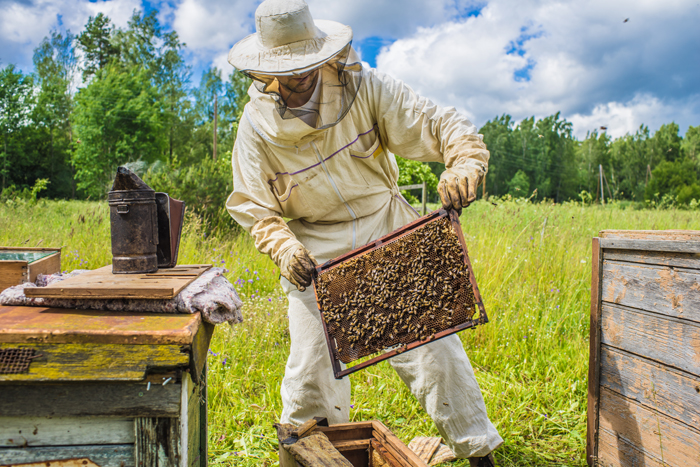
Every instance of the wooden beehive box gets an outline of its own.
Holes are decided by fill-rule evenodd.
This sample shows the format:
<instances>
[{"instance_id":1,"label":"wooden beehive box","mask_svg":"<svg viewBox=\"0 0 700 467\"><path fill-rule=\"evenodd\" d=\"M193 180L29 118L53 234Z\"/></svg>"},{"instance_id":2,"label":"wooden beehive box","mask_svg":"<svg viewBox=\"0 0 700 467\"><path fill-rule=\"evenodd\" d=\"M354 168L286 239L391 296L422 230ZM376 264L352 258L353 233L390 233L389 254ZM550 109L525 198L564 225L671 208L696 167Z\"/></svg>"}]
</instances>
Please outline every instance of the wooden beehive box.
<instances>
[{"instance_id":1,"label":"wooden beehive box","mask_svg":"<svg viewBox=\"0 0 700 467\"><path fill-rule=\"evenodd\" d=\"M207 416L206 357L214 326L202 321L200 314L162 314L150 313L126 314L117 312L31 307L0 306L0 467L30 464L65 466L78 465L108 467L201 467L207 465Z\"/></svg>"},{"instance_id":2,"label":"wooden beehive box","mask_svg":"<svg viewBox=\"0 0 700 467\"><path fill-rule=\"evenodd\" d=\"M599 238L593 238L592 289L588 402L587 459L589 465L614 466L700 466L700 231L603 231Z\"/></svg>"},{"instance_id":3,"label":"wooden beehive box","mask_svg":"<svg viewBox=\"0 0 700 467\"><path fill-rule=\"evenodd\" d=\"M357 422L333 425L327 427L317 426L313 431L320 431L326 435L336 450L355 467L427 467L426 463L412 451L381 422L375 421ZM282 443L280 443L280 467L302 467ZM308 454L307 465L322 465L313 462L316 460L312 452Z\"/></svg>"},{"instance_id":4,"label":"wooden beehive box","mask_svg":"<svg viewBox=\"0 0 700 467\"><path fill-rule=\"evenodd\" d=\"M61 249L49 248L2 247L0 247L0 292L9 287L27 282L34 282L39 274L52 274L60 272L60 257Z\"/></svg>"}]
</instances>

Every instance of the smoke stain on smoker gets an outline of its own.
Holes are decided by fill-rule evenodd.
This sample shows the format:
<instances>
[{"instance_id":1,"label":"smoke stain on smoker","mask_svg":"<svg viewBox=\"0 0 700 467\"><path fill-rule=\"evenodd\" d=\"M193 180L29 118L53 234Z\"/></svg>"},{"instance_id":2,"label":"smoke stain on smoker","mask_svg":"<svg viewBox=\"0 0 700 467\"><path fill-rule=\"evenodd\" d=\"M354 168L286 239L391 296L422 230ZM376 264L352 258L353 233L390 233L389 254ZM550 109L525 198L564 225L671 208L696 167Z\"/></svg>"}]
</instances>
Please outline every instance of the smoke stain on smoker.
<instances>
[{"instance_id":1,"label":"smoke stain on smoker","mask_svg":"<svg viewBox=\"0 0 700 467\"><path fill-rule=\"evenodd\" d=\"M369 252L346 261L319 275L316 282L318 302L325 321L329 336L337 342L336 357L345 364L396 345L431 339L437 333L473 319L476 312L475 298L458 236L448 218L439 218L408 234Z\"/></svg>"}]
</instances>

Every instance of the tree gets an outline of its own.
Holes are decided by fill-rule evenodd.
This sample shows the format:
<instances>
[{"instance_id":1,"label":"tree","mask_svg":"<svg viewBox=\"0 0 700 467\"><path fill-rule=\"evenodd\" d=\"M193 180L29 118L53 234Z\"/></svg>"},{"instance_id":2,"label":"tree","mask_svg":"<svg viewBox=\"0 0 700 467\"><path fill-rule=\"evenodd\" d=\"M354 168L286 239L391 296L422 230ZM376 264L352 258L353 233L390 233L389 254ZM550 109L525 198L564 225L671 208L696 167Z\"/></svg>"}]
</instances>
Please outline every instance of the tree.
<instances>
[{"instance_id":1,"label":"tree","mask_svg":"<svg viewBox=\"0 0 700 467\"><path fill-rule=\"evenodd\" d=\"M102 13L98 13L95 17L89 17L85 30L77 37L78 45L84 54L83 63L83 82L85 82L112 61L118 58L120 54L118 46L114 44L113 37L114 28L111 24L110 19Z\"/></svg>"},{"instance_id":2,"label":"tree","mask_svg":"<svg viewBox=\"0 0 700 467\"><path fill-rule=\"evenodd\" d=\"M103 198L108 190L108 185L118 165L139 160L150 163L162 158L166 144L162 119L162 103L157 89L152 85L147 71L133 67L128 68L116 63L111 63L97 73L89 85L78 93L73 118L77 142L73 162L77 170L78 188L92 198Z\"/></svg>"},{"instance_id":3,"label":"tree","mask_svg":"<svg viewBox=\"0 0 700 467\"><path fill-rule=\"evenodd\" d=\"M2 174L2 191L9 186L8 181L20 177L19 171L14 167L21 157L17 149L21 141L18 136L22 129L29 124L29 117L34 107L33 80L31 75L25 75L20 71L15 71L14 65L10 64L0 71L0 134L3 139L0 170Z\"/></svg>"},{"instance_id":4,"label":"tree","mask_svg":"<svg viewBox=\"0 0 700 467\"><path fill-rule=\"evenodd\" d=\"M73 177L69 163L71 138L70 117L72 106L71 84L75 74L77 65L74 49L75 37L69 31L64 35L53 30L51 36L45 38L35 50L33 58L35 70L36 81L39 86L39 92L32 118L34 126L34 138L39 140L32 144L38 156L34 164L36 173L33 178L46 178L52 181L47 192L48 196L68 196L72 193Z\"/></svg>"},{"instance_id":5,"label":"tree","mask_svg":"<svg viewBox=\"0 0 700 467\"><path fill-rule=\"evenodd\" d=\"M689 203L693 198L700 199L700 186L698 186L698 179L693 162L689 160L663 161L652 171L652 178L645 190L645 199L649 201L669 195L675 197L682 195L678 201L683 204Z\"/></svg>"}]
</instances>

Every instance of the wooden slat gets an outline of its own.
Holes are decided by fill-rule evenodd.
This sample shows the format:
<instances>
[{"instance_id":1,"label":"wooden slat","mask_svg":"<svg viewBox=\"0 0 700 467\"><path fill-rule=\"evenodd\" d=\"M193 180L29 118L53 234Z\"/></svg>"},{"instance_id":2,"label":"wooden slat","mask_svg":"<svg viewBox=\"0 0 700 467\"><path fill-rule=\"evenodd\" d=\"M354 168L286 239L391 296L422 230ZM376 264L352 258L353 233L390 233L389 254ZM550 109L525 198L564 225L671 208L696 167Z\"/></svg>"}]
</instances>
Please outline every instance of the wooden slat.
<instances>
[{"instance_id":1,"label":"wooden slat","mask_svg":"<svg viewBox=\"0 0 700 467\"><path fill-rule=\"evenodd\" d=\"M335 448L340 452L352 450L364 449L368 449L370 444L370 439L363 439L359 440L341 441L332 443Z\"/></svg>"},{"instance_id":2,"label":"wooden slat","mask_svg":"<svg viewBox=\"0 0 700 467\"><path fill-rule=\"evenodd\" d=\"M639 403L648 408L653 409L693 427L700 427L700 377L695 377L687 373L671 369L665 366L629 353L603 346L601 356L601 374L600 385Z\"/></svg>"},{"instance_id":3,"label":"wooden slat","mask_svg":"<svg viewBox=\"0 0 700 467\"><path fill-rule=\"evenodd\" d=\"M135 467L134 458L134 447L131 443L127 445L118 445L102 446L98 445L86 446L60 446L25 448L14 448L0 449L0 466L10 466L23 463L53 461L62 459L87 458L101 467Z\"/></svg>"},{"instance_id":4,"label":"wooden slat","mask_svg":"<svg viewBox=\"0 0 700 467\"><path fill-rule=\"evenodd\" d=\"M324 432L331 442L360 439L368 439L372 437L373 426L371 422L356 422L354 423L338 424L327 427L316 427L315 431Z\"/></svg>"},{"instance_id":5,"label":"wooden slat","mask_svg":"<svg viewBox=\"0 0 700 467\"><path fill-rule=\"evenodd\" d=\"M16 385L0 384L0 417L41 417L45 416L62 417L85 416L109 416L130 417L145 416L150 417L179 416L181 385L170 383L164 386L160 384L151 384L149 390L147 384L120 383L80 383L78 384L44 384Z\"/></svg>"},{"instance_id":6,"label":"wooden slat","mask_svg":"<svg viewBox=\"0 0 700 467\"><path fill-rule=\"evenodd\" d=\"M602 389L600 403L600 429L622 438L629 443L652 458L664 461L673 466L695 466L700 465L700 431L692 429L664 415L646 408L607 389Z\"/></svg>"},{"instance_id":7,"label":"wooden slat","mask_svg":"<svg viewBox=\"0 0 700 467\"><path fill-rule=\"evenodd\" d=\"M208 366L205 362L201 377L199 382L200 390L200 400L199 409L200 413L199 418L199 435L200 439L199 444L200 448L200 467L207 467L208 455L208 383L207 374Z\"/></svg>"},{"instance_id":8,"label":"wooden slat","mask_svg":"<svg viewBox=\"0 0 700 467\"><path fill-rule=\"evenodd\" d=\"M621 250L612 250L604 250L604 260L621 261L635 263L692 269L696 269L700 270L700 254L692 253L648 252Z\"/></svg>"},{"instance_id":9,"label":"wooden slat","mask_svg":"<svg viewBox=\"0 0 700 467\"><path fill-rule=\"evenodd\" d=\"M182 411L181 419L186 415L187 419L187 432L181 427L181 431L186 439L183 439L183 445L186 445L186 460L183 452L183 463L188 467L192 467L199 466L201 461L200 442L200 435L199 431L201 427L200 422L200 386L193 383L188 374L184 374L183 381L187 378L187 389L183 383L183 393L187 390L187 412Z\"/></svg>"},{"instance_id":10,"label":"wooden slat","mask_svg":"<svg viewBox=\"0 0 700 467\"><path fill-rule=\"evenodd\" d=\"M400 460L395 457L393 452L389 450L380 442L376 440L372 440L371 445L374 451L379 454L380 459L383 463L383 465L390 467L402 467L407 464L403 464Z\"/></svg>"},{"instance_id":11,"label":"wooden slat","mask_svg":"<svg viewBox=\"0 0 700 467\"><path fill-rule=\"evenodd\" d=\"M135 465L140 466L165 467L179 467L181 456L180 424L178 418L135 418L135 442L134 449Z\"/></svg>"},{"instance_id":12,"label":"wooden slat","mask_svg":"<svg viewBox=\"0 0 700 467\"><path fill-rule=\"evenodd\" d=\"M587 425L587 435L586 458L589 466L593 466L595 462L597 443L599 391L600 340L601 336L600 329L601 298L600 293L602 262L602 256L598 238L592 238L592 259L591 296L590 321L589 354Z\"/></svg>"},{"instance_id":13,"label":"wooden slat","mask_svg":"<svg viewBox=\"0 0 700 467\"><path fill-rule=\"evenodd\" d=\"M414 437L407 447L412 451L422 460L426 463L429 463L434 454L441 444L441 438L437 437L424 437Z\"/></svg>"},{"instance_id":14,"label":"wooden slat","mask_svg":"<svg viewBox=\"0 0 700 467\"><path fill-rule=\"evenodd\" d=\"M0 417L0 448L7 447L21 447L73 445L129 444L134 442L133 419L123 418L97 417L59 417L55 418L43 417Z\"/></svg>"},{"instance_id":15,"label":"wooden slat","mask_svg":"<svg viewBox=\"0 0 700 467\"><path fill-rule=\"evenodd\" d=\"M654 266L613 261L605 261L603 267L604 273L602 289L602 301L623 305L694 321L700 323L700 270L681 269L662 266Z\"/></svg>"},{"instance_id":16,"label":"wooden slat","mask_svg":"<svg viewBox=\"0 0 700 467\"><path fill-rule=\"evenodd\" d=\"M598 462L593 465L598 465L606 467L668 467L668 464L663 464L658 460L647 456L629 443L623 438L619 438L615 435L605 430L601 430L598 441Z\"/></svg>"},{"instance_id":17,"label":"wooden slat","mask_svg":"<svg viewBox=\"0 0 700 467\"><path fill-rule=\"evenodd\" d=\"M37 357L32 360L27 373L13 374L0 374L0 382L19 381L29 382L84 381L136 381L143 380L147 371L162 368L189 368L188 348L177 345L71 344L16 344L0 343L0 349L9 348L29 348L35 350Z\"/></svg>"},{"instance_id":18,"label":"wooden slat","mask_svg":"<svg viewBox=\"0 0 700 467\"><path fill-rule=\"evenodd\" d=\"M606 239L649 240L668 241L700 241L700 231L692 230L601 230L600 237Z\"/></svg>"},{"instance_id":19,"label":"wooden slat","mask_svg":"<svg viewBox=\"0 0 700 467\"><path fill-rule=\"evenodd\" d=\"M29 297L39 297L85 299L118 299L122 298L139 299L170 299L174 297L201 274L213 266L209 265L184 265L150 274L112 274L110 265L43 287L25 289L25 294ZM171 275L174 269L179 275Z\"/></svg>"},{"instance_id":20,"label":"wooden slat","mask_svg":"<svg viewBox=\"0 0 700 467\"><path fill-rule=\"evenodd\" d=\"M17 464L13 464L12 467L100 467L88 458L72 458L74 459L52 461L46 462L37 462Z\"/></svg>"},{"instance_id":21,"label":"wooden slat","mask_svg":"<svg viewBox=\"0 0 700 467\"><path fill-rule=\"evenodd\" d=\"M690 373L694 375L700 375L700 325L675 318L604 303L602 307L602 331L601 342L615 348L621 349L638 355L642 355L658 362Z\"/></svg>"},{"instance_id":22,"label":"wooden slat","mask_svg":"<svg viewBox=\"0 0 700 467\"><path fill-rule=\"evenodd\" d=\"M414 467L427 467L427 463L422 460L414 453L402 442L385 426L381 422L373 421L373 426L374 428L373 435L382 445L386 449L398 460L402 463L402 465Z\"/></svg>"},{"instance_id":23,"label":"wooden slat","mask_svg":"<svg viewBox=\"0 0 700 467\"><path fill-rule=\"evenodd\" d=\"M675 252L694 253L700 253L700 241L691 241L647 240L623 239L601 238L601 248L608 249L628 250L651 251Z\"/></svg>"},{"instance_id":24,"label":"wooden slat","mask_svg":"<svg viewBox=\"0 0 700 467\"><path fill-rule=\"evenodd\" d=\"M40 259L28 265L29 271L29 282L36 282L37 276L41 274L47 275L61 272L61 256L60 250L49 256Z\"/></svg>"},{"instance_id":25,"label":"wooden slat","mask_svg":"<svg viewBox=\"0 0 700 467\"><path fill-rule=\"evenodd\" d=\"M26 261L0 261L0 292L9 287L21 284L28 281L28 267Z\"/></svg>"},{"instance_id":26,"label":"wooden slat","mask_svg":"<svg viewBox=\"0 0 700 467\"><path fill-rule=\"evenodd\" d=\"M36 307L0 306L0 343L42 342L47 343L91 343L114 344L172 344L187 345L192 343L202 323L200 313L188 314L125 313L90 310L82 310Z\"/></svg>"}]
</instances>

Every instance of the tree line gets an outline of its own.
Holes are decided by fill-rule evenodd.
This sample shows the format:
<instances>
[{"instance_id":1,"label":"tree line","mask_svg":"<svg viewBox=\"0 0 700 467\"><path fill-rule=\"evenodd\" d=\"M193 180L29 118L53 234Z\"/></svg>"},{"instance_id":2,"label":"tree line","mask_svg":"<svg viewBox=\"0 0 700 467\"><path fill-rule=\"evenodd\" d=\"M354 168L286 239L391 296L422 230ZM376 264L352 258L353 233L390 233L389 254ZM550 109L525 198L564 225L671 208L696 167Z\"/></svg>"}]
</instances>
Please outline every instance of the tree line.
<instances>
[{"instance_id":1,"label":"tree line","mask_svg":"<svg viewBox=\"0 0 700 467\"><path fill-rule=\"evenodd\" d=\"M192 83L192 71L185 61L186 46L174 31L166 32L159 23L155 10L145 14L136 10L125 28L116 28L103 13L90 18L81 33L52 31L33 52L34 72L25 74L10 63L0 70L0 184L3 200L23 192L53 198L104 199L117 166L129 164L155 188L185 200L198 213L221 222L228 221L222 205L231 188L230 155L250 81L237 71L225 76L216 67L205 70L198 84ZM649 203L690 205L700 200L700 126L690 128L682 138L675 123L664 125L653 134L642 125L636 133L612 140L604 130L592 132L582 141L574 137L572 124L557 114L541 119L529 118L516 123L508 114L490 120L480 130L491 153L490 169L484 186L487 195L540 199L593 201L600 197ZM443 166L400 160L401 184L412 184L426 180L433 195ZM217 158L214 149L214 128L217 132Z\"/></svg>"}]
</instances>

